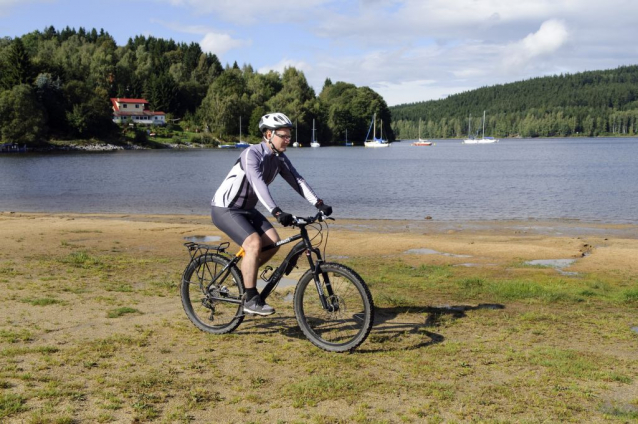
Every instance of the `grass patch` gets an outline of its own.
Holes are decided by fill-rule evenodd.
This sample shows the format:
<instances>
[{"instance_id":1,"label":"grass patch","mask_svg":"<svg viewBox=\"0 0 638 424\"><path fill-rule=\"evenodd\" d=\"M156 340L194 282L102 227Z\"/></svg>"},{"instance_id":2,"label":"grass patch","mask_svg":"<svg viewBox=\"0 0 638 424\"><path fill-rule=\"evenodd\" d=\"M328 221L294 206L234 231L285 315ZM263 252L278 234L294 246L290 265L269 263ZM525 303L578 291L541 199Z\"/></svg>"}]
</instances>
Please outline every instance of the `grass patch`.
<instances>
[{"instance_id":1,"label":"grass patch","mask_svg":"<svg viewBox=\"0 0 638 424\"><path fill-rule=\"evenodd\" d=\"M283 392L292 399L292 403L295 408L301 408L305 406L316 406L320 401L342 399L353 399L371 385L369 380L355 380L347 378L342 375L335 375L313 376L302 381L288 385Z\"/></svg>"},{"instance_id":2,"label":"grass patch","mask_svg":"<svg viewBox=\"0 0 638 424\"><path fill-rule=\"evenodd\" d=\"M97 266L101 264L101 260L97 257L91 255L85 251L76 251L78 252L73 252L59 260L62 263L70 265L79 268L87 268Z\"/></svg>"},{"instance_id":3,"label":"grass patch","mask_svg":"<svg viewBox=\"0 0 638 424\"><path fill-rule=\"evenodd\" d=\"M489 299L497 302L520 301L528 301L532 300L549 303L562 301L573 302L581 302L586 297L590 298L599 296L595 291L589 291L584 295L581 287L573 282L555 278L549 279L540 277L532 279L495 279L475 277L459 279L456 283L459 295L464 299Z\"/></svg>"},{"instance_id":4,"label":"grass patch","mask_svg":"<svg viewBox=\"0 0 638 424\"><path fill-rule=\"evenodd\" d=\"M27 329L21 329L17 331L13 330L0 330L0 341L11 343L28 342L32 340L32 335Z\"/></svg>"},{"instance_id":5,"label":"grass patch","mask_svg":"<svg viewBox=\"0 0 638 424\"><path fill-rule=\"evenodd\" d=\"M0 395L0 418L5 418L10 416L21 412L26 410L26 405L25 407L26 400L23 396L9 393L5 393Z\"/></svg>"},{"instance_id":6,"label":"grass patch","mask_svg":"<svg viewBox=\"0 0 638 424\"><path fill-rule=\"evenodd\" d=\"M0 275L14 277L22 274L18 269L16 265L13 261L9 261L0 265Z\"/></svg>"},{"instance_id":7,"label":"grass patch","mask_svg":"<svg viewBox=\"0 0 638 424\"><path fill-rule=\"evenodd\" d=\"M31 304L29 305L38 306L45 306L57 304L64 304L65 302L61 300L53 298L47 298L25 298L21 300L21 302Z\"/></svg>"},{"instance_id":8,"label":"grass patch","mask_svg":"<svg viewBox=\"0 0 638 424\"><path fill-rule=\"evenodd\" d=\"M106 291L112 292L129 293L133 292L134 291L132 285L128 283L113 283L109 284L105 287Z\"/></svg>"},{"instance_id":9,"label":"grass patch","mask_svg":"<svg viewBox=\"0 0 638 424\"><path fill-rule=\"evenodd\" d=\"M0 357L9 357L20 356L34 353L47 355L59 352L59 348L50 346L40 346L38 347L27 347L13 348L3 349L0 353Z\"/></svg>"},{"instance_id":10,"label":"grass patch","mask_svg":"<svg viewBox=\"0 0 638 424\"><path fill-rule=\"evenodd\" d=\"M638 289L630 289L628 290L624 290L621 294L621 299L625 302L631 303L636 302L638 302Z\"/></svg>"},{"instance_id":11,"label":"grass patch","mask_svg":"<svg viewBox=\"0 0 638 424\"><path fill-rule=\"evenodd\" d=\"M129 314L142 314L142 312L134 308L128 307L122 307L109 311L107 315L108 318L116 318Z\"/></svg>"}]
</instances>

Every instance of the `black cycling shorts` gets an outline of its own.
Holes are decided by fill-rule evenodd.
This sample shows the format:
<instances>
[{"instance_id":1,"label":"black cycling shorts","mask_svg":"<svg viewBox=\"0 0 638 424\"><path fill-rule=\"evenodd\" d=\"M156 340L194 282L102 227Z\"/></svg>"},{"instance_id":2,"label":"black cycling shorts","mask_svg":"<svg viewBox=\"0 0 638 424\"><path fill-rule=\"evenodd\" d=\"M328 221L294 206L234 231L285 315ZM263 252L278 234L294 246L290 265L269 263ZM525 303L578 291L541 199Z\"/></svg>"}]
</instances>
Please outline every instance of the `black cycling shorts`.
<instances>
[{"instance_id":1,"label":"black cycling shorts","mask_svg":"<svg viewBox=\"0 0 638 424\"><path fill-rule=\"evenodd\" d=\"M215 226L226 234L236 243L241 247L247 237L254 233L258 233L260 237L267 231L273 227L271 223L256 209L245 210L241 209L232 209L213 206L211 210L211 218Z\"/></svg>"}]
</instances>

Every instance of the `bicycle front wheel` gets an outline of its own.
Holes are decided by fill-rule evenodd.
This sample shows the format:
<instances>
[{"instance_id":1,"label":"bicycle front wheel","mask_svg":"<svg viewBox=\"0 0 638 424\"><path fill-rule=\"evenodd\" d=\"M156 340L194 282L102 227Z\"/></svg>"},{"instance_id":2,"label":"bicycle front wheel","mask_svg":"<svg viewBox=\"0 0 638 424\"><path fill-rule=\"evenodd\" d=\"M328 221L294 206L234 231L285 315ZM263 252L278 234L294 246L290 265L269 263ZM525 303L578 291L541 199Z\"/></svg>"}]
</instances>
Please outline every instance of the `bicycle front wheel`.
<instances>
[{"instance_id":1,"label":"bicycle front wheel","mask_svg":"<svg viewBox=\"0 0 638 424\"><path fill-rule=\"evenodd\" d=\"M365 341L372 327L374 318L374 309L372 297L367 286L361 277L353 270L343 265L332 263L321 264L321 271L319 275L319 288L315 282L312 271L308 270L300 279L294 294L294 308L296 317L301 330L311 342L320 348L332 352L342 352L351 351ZM319 294L319 289L325 297L327 307L322 303Z\"/></svg>"},{"instance_id":2,"label":"bicycle front wheel","mask_svg":"<svg viewBox=\"0 0 638 424\"><path fill-rule=\"evenodd\" d=\"M190 263L184 273L181 284L180 291L183 307L188 317L195 326L203 331L214 334L223 334L231 332L239 326L244 319L241 302L244 292L243 278L235 265L224 270L230 261L223 256L215 254L208 254L200 256Z\"/></svg>"}]
</instances>

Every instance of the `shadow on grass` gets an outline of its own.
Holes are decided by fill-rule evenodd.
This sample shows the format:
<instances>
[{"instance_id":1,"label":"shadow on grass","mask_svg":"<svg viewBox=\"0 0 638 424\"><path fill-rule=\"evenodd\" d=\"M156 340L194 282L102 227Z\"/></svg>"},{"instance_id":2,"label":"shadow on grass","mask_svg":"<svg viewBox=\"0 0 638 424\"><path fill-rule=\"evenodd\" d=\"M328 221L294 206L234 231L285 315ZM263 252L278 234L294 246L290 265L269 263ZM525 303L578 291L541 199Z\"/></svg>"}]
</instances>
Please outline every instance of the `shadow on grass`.
<instances>
[{"instance_id":1,"label":"shadow on grass","mask_svg":"<svg viewBox=\"0 0 638 424\"><path fill-rule=\"evenodd\" d=\"M376 307L374 327L371 334L376 342L386 345L395 343L400 346L390 349L383 347L379 349L366 349L365 344L361 352L371 352L394 350L413 350L423 348L443 342L446 337L427 329L438 327L444 317L450 316L454 319L465 318L467 311L482 309L504 309L505 305L497 304L480 304L476 306L462 305L439 307L426 306L422 307L417 306L405 307ZM407 335L421 336L422 340L412 345L406 345L399 342ZM424 315L424 320L409 320L414 315ZM400 319L401 314L408 320Z\"/></svg>"},{"instance_id":2,"label":"shadow on grass","mask_svg":"<svg viewBox=\"0 0 638 424\"><path fill-rule=\"evenodd\" d=\"M455 319L465 318L467 311L484 309L495 310L506 309L503 304L480 304L475 306L461 305L438 307L425 306L397 307L375 307L375 316L374 325L366 342L355 350L359 353L374 353L383 351L406 350L411 350L423 348L443 342L446 337L427 329L439 327L446 316ZM298 327L295 316L282 316L266 318L253 318L247 321L238 329L236 333L278 334L297 339L306 340L305 336ZM415 343L405 342L406 335L416 336L420 340ZM424 316L423 320L414 318L420 315Z\"/></svg>"}]
</instances>

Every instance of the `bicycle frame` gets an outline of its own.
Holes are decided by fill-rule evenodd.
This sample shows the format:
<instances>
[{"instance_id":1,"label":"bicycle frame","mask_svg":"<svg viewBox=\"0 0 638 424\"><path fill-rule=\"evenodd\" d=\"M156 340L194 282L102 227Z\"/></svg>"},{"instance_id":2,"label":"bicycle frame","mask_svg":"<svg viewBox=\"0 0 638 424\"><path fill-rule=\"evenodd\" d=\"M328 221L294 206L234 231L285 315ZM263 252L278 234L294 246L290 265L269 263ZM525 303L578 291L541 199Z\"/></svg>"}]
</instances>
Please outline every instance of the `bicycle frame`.
<instances>
[{"instance_id":1,"label":"bicycle frame","mask_svg":"<svg viewBox=\"0 0 638 424\"><path fill-rule=\"evenodd\" d=\"M273 270L269 265L259 276L267 283L261 293L261 297L265 300L280 281L283 276L289 274L295 266L300 255L305 252L320 300L323 308L331 312L336 311L336 305L329 305L318 276L322 273L329 297L334 295L328 276L321 272L322 257L319 249L312 246L306 227L310 222L303 220L297 222L300 233L279 241L274 244L266 246L261 251L270 250L300 240L291 250L279 266L274 270L270 276L266 278L266 273ZM246 254L242 247L239 252L213 278L206 288L206 292L211 296L211 299L230 303L241 304L244 300L225 297L218 297L210 295L212 286L220 279L224 280L228 275L230 271ZM219 246L201 245L194 243L185 243L190 251L196 251L191 256L191 262L197 258L196 252L203 246L207 254L209 250L215 250L219 253L224 253L229 244L225 243ZM316 263L312 257L313 252L317 258Z\"/></svg>"}]
</instances>

